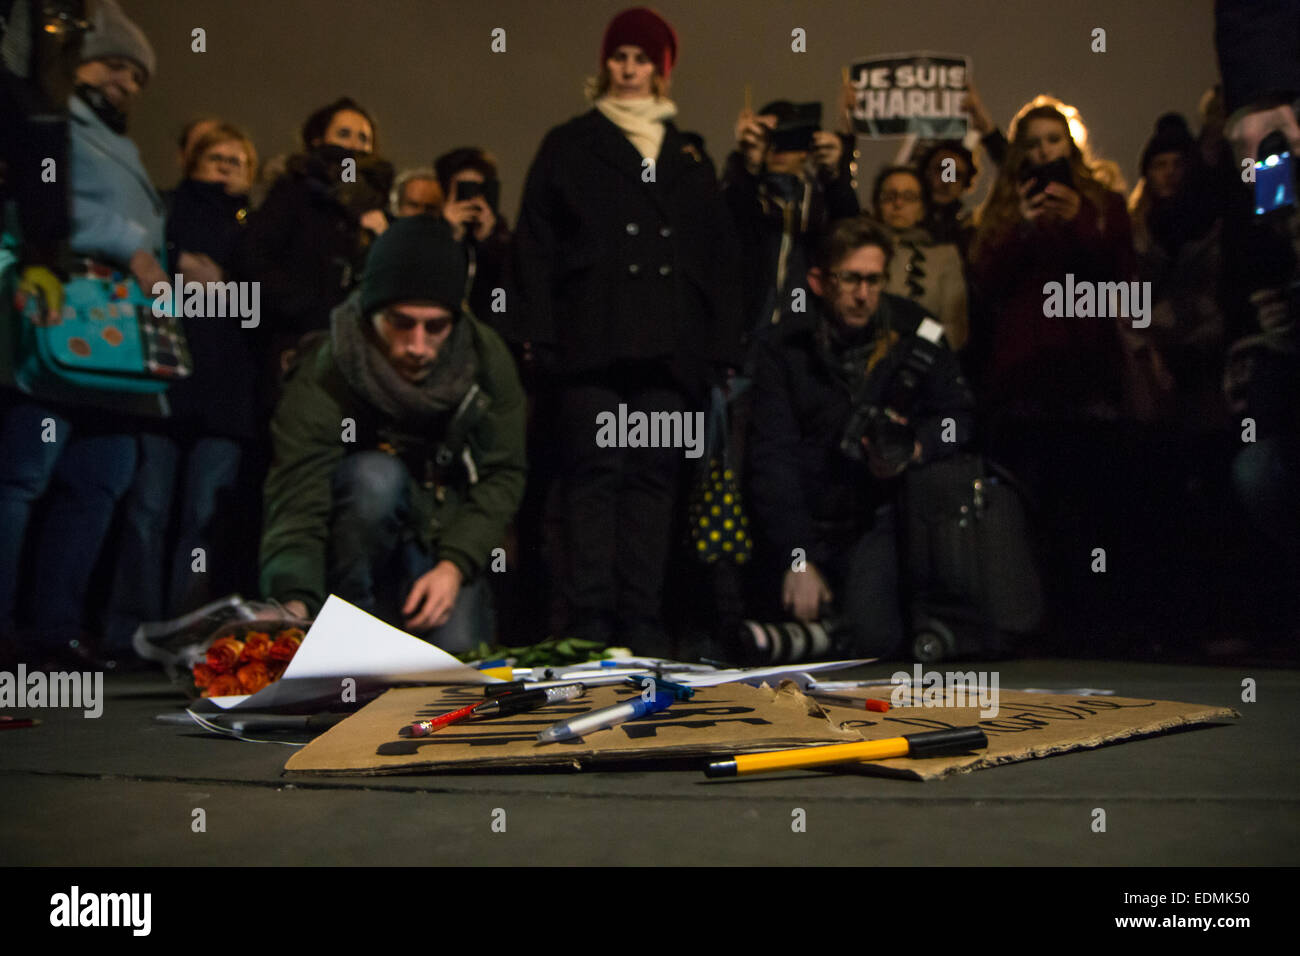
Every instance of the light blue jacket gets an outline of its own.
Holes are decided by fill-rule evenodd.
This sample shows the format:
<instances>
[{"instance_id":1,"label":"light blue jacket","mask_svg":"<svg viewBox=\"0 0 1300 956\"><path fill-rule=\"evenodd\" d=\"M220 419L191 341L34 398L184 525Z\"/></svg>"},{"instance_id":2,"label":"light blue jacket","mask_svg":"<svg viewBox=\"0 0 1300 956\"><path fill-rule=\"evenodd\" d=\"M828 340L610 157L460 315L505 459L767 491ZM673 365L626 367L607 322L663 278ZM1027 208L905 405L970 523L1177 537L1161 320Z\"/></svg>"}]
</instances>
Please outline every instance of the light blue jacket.
<instances>
[{"instance_id":1,"label":"light blue jacket","mask_svg":"<svg viewBox=\"0 0 1300 956\"><path fill-rule=\"evenodd\" d=\"M141 162L136 145L126 136L117 134L102 121L81 98L74 95L70 100L69 130L71 173L70 187L72 228L68 246L72 252L92 257L124 269L135 250L144 248L162 262L165 210L163 200L152 184Z\"/></svg>"}]
</instances>

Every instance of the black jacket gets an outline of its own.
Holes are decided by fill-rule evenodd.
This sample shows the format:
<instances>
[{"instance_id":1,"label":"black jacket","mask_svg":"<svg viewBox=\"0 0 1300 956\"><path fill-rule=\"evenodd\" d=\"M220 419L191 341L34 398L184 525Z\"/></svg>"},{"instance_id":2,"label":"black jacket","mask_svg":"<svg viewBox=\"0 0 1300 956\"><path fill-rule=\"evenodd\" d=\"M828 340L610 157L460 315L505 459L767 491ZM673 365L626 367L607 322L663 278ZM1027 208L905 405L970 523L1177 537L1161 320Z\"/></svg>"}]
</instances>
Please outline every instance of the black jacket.
<instances>
[{"instance_id":1,"label":"black jacket","mask_svg":"<svg viewBox=\"0 0 1300 956\"><path fill-rule=\"evenodd\" d=\"M235 258L237 278L262 282L263 331L277 341L292 341L306 332L328 330L330 313L359 281L368 245L368 233L359 225L359 214L370 208L382 208L386 200L380 184L369 184L363 174L363 161L358 159L358 182L344 188L338 166L314 153L292 157L288 171L275 183L262 205L251 215Z\"/></svg>"},{"instance_id":2,"label":"black jacket","mask_svg":"<svg viewBox=\"0 0 1300 956\"><path fill-rule=\"evenodd\" d=\"M859 215L860 204L846 167L833 177L823 171L798 178L799 194L783 208L766 178L750 174L739 151L730 153L723 175L723 193L739 238L742 255L743 310L746 336L771 324L773 316L785 310L794 289L802 287L809 298L805 277L815 251L812 247L834 221ZM851 141L843 149L846 157L852 154Z\"/></svg>"},{"instance_id":3,"label":"black jacket","mask_svg":"<svg viewBox=\"0 0 1300 956\"><path fill-rule=\"evenodd\" d=\"M785 314L775 335L758 340L748 467L749 493L761 543L770 549L769 555L788 562L793 548L803 548L810 562L828 564L839 545L869 527L874 509L893 495L898 481L880 481L871 475L865 462L850 460L838 448L854 406L849 386L827 360L817 341L817 329L824 320L819 304L805 314ZM954 354L944 347L921 388L913 414L915 430L922 447L922 463L952 454L969 440L974 402ZM910 300L882 292L881 305L871 322L886 325L900 335L897 342L867 375L862 398L868 403L883 404L897 368L906 360L918 326L928 313ZM944 417L955 419L955 442L943 442Z\"/></svg>"},{"instance_id":4,"label":"black jacket","mask_svg":"<svg viewBox=\"0 0 1300 956\"><path fill-rule=\"evenodd\" d=\"M170 385L168 396L176 430L186 435L211 434L240 439L251 438L257 433L255 394L256 362L250 345L257 331L243 328L239 317L183 317L183 325L193 361L193 375ZM170 271L178 271L181 252L209 255L227 274L245 223L247 196L229 196L220 183L205 183L187 179L163 197L169 209L166 230Z\"/></svg>"},{"instance_id":5,"label":"black jacket","mask_svg":"<svg viewBox=\"0 0 1300 956\"><path fill-rule=\"evenodd\" d=\"M1217 0L1215 7L1215 39L1224 91L1225 110L1230 114L1246 106L1274 105L1278 102L1289 102L1300 95L1300 4L1295 0Z\"/></svg>"},{"instance_id":6,"label":"black jacket","mask_svg":"<svg viewBox=\"0 0 1300 956\"><path fill-rule=\"evenodd\" d=\"M548 132L528 173L512 251L517 297L495 324L508 339L556 346L556 372L570 374L608 369L621 360L667 359L686 391L701 395L712 366L739 365L739 278L738 249L710 162L693 140L668 123L655 170L655 182L643 182L643 158L618 126L595 109Z\"/></svg>"}]
</instances>

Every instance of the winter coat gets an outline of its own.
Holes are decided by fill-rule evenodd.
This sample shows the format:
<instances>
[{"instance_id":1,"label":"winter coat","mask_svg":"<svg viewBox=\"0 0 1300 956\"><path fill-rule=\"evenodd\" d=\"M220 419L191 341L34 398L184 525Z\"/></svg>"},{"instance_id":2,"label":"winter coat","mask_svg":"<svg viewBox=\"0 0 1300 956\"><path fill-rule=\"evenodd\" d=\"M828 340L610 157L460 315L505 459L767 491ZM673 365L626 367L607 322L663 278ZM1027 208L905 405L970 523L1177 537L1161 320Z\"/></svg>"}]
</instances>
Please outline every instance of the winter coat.
<instances>
[{"instance_id":1,"label":"winter coat","mask_svg":"<svg viewBox=\"0 0 1300 956\"><path fill-rule=\"evenodd\" d=\"M1300 6L1292 0L1218 0L1215 5L1215 41L1223 83L1225 110L1230 115L1240 109L1273 98L1289 101L1300 95Z\"/></svg>"},{"instance_id":2,"label":"winter coat","mask_svg":"<svg viewBox=\"0 0 1300 956\"><path fill-rule=\"evenodd\" d=\"M772 554L788 560L793 548L803 548L812 563L828 563L838 543L869 526L874 509L896 491L896 481L882 482L871 475L865 462L848 459L840 450L840 442L854 407L850 387L827 361L817 341L817 327L825 320L819 305L805 314L787 313L774 335L758 340L748 467L748 494L761 538ZM944 347L921 388L913 414L916 436L922 447L922 462L948 456L969 439L974 401L954 354ZM900 338L867 374L862 395L864 403L879 404L887 400L896 369L907 359L915 331L927 312L914 302L885 293L872 323L886 323ZM943 418L953 418L956 433L945 437Z\"/></svg>"},{"instance_id":3,"label":"winter coat","mask_svg":"<svg viewBox=\"0 0 1300 956\"><path fill-rule=\"evenodd\" d=\"M834 177L823 172L799 178L800 193L789 202L776 195L773 184L747 172L741 152L733 151L728 158L723 179L723 193L737 231L741 249L744 328L747 335L778 321L795 289L803 289L809 297L805 275L812 262L815 244L833 221L858 215L861 206L846 169ZM845 145L846 156L852 147Z\"/></svg>"},{"instance_id":4,"label":"winter coat","mask_svg":"<svg viewBox=\"0 0 1300 956\"><path fill-rule=\"evenodd\" d=\"M643 181L643 158L619 127L595 109L548 132L529 171L514 239L513 260L519 299L497 323L511 339L556 346L556 372L570 374L608 369L621 360L667 360L682 388L701 397L717 365L739 365L740 310L738 249L711 163L692 140L668 121L651 183Z\"/></svg>"},{"instance_id":5,"label":"winter coat","mask_svg":"<svg viewBox=\"0 0 1300 956\"><path fill-rule=\"evenodd\" d=\"M1173 252L1143 229L1136 238L1139 280L1152 282L1152 318L1151 333L1157 348L1181 367L1185 362L1177 356L1184 356L1188 365L1213 368L1221 359L1225 342L1226 328L1219 287L1222 273L1221 226L1216 222L1198 235L1186 235ZM1186 387L1194 387L1194 382L1180 382Z\"/></svg>"},{"instance_id":6,"label":"winter coat","mask_svg":"<svg viewBox=\"0 0 1300 956\"><path fill-rule=\"evenodd\" d=\"M328 329L330 312L360 279L368 244L368 234L360 226L355 210L347 209L341 199L338 169L311 153L291 158L288 171L277 180L262 205L252 213L236 253L235 278L261 282L262 332L278 344L290 344L305 333ZM375 208L383 207L383 198L376 189Z\"/></svg>"},{"instance_id":7,"label":"winter coat","mask_svg":"<svg viewBox=\"0 0 1300 956\"><path fill-rule=\"evenodd\" d=\"M1107 191L1103 214L1085 198L1074 221L1038 224L1022 221L1001 237L978 245L968 275L980 302L970 339L977 357L978 377L991 408L1033 415L1086 416L1107 407L1113 410L1120 403L1123 361L1117 324L1128 319L1104 318L1050 317L1044 315L1047 283L1065 284L1070 273L1076 283L1130 281L1137 277L1130 222L1123 196Z\"/></svg>"},{"instance_id":8,"label":"winter coat","mask_svg":"<svg viewBox=\"0 0 1300 956\"><path fill-rule=\"evenodd\" d=\"M115 132L76 94L69 99L69 156L68 191L71 225L67 248L75 256L92 258L127 275L129 259L141 248L167 266L164 256L164 202L152 184L140 160L136 145L126 136ZM67 413L76 408L79 422L100 419L103 427L125 430L167 414L165 396L65 387L30 397ZM15 327L6 330L0 345L0 387L14 388L15 345L20 331ZM18 322L17 313L11 310L12 321Z\"/></svg>"},{"instance_id":9,"label":"winter coat","mask_svg":"<svg viewBox=\"0 0 1300 956\"><path fill-rule=\"evenodd\" d=\"M271 425L274 457L265 485L265 519L261 550L261 587L264 594L282 601L300 599L313 614L327 597L326 564L334 471L346 455L364 451L400 451L409 468L413 458L430 461L443 432L411 435L401 422L388 419L347 384L335 360L333 339L325 338L303 354L289 374ZM410 479L414 538L430 553L455 564L467 582L483 570L521 502L525 482L524 397L512 359L499 335L466 313L458 321L470 322L478 365L476 381L491 403L468 434L467 447L473 460L476 480L457 462L443 482ZM346 417L355 421L355 442L341 442L341 424Z\"/></svg>"},{"instance_id":10,"label":"winter coat","mask_svg":"<svg viewBox=\"0 0 1300 956\"><path fill-rule=\"evenodd\" d=\"M183 432L250 440L256 433L255 381L257 364L252 350L257 328L243 328L240 316L183 317L182 321L193 364L192 375L171 385L168 392L174 422ZM229 196L221 183L207 183L186 179L166 196L169 209L166 231L170 262L177 268L181 252L207 255L228 273L242 231L247 213L247 196Z\"/></svg>"},{"instance_id":11,"label":"winter coat","mask_svg":"<svg viewBox=\"0 0 1300 956\"><path fill-rule=\"evenodd\" d=\"M915 300L944 326L945 336L951 349L958 350L964 346L968 333L966 283L961 256L955 243L936 243L923 228L913 228L893 235L895 247L886 292Z\"/></svg>"},{"instance_id":12,"label":"winter coat","mask_svg":"<svg viewBox=\"0 0 1300 956\"><path fill-rule=\"evenodd\" d=\"M124 270L134 253L142 248L161 261L163 257L165 205L142 165L137 147L129 138L110 129L78 95L70 98L70 172L72 228L68 246L72 253L97 259Z\"/></svg>"}]
</instances>

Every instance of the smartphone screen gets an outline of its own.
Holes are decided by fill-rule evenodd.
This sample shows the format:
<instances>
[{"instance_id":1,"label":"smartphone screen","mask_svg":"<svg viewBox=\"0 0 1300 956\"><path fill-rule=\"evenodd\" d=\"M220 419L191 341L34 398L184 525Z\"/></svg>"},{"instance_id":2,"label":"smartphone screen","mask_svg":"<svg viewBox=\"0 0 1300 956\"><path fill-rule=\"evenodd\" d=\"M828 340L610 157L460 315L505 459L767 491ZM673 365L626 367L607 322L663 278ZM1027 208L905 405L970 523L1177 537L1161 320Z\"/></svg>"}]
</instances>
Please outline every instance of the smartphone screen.
<instances>
[{"instance_id":1,"label":"smartphone screen","mask_svg":"<svg viewBox=\"0 0 1300 956\"><path fill-rule=\"evenodd\" d=\"M1264 215L1285 206L1294 205L1296 200L1295 193L1294 175L1290 151L1283 150L1266 156L1255 163L1255 214Z\"/></svg>"}]
</instances>

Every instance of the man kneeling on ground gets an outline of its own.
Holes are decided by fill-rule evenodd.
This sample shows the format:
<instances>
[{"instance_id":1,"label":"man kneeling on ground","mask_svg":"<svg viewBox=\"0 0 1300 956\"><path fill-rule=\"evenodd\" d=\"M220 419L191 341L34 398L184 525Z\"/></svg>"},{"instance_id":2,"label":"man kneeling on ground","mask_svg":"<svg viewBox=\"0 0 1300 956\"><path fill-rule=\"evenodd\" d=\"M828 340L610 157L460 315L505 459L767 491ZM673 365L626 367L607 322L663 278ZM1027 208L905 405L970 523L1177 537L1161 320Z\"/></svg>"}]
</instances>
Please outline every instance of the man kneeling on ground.
<instances>
[{"instance_id":1,"label":"man kneeling on ground","mask_svg":"<svg viewBox=\"0 0 1300 956\"><path fill-rule=\"evenodd\" d=\"M272 422L273 462L265 484L265 521L261 551L261 588L290 612L306 617L315 614L330 592L453 653L490 639L483 573L519 505L525 482L524 397L513 361L500 338L462 307L467 268L464 253L443 220L423 216L398 219L372 246L360 288L333 311L329 336L303 353L288 376Z\"/></svg>"},{"instance_id":2,"label":"man kneeling on ground","mask_svg":"<svg viewBox=\"0 0 1300 956\"><path fill-rule=\"evenodd\" d=\"M832 616L845 624L837 650L857 655L889 657L901 653L906 629L899 594L899 557L895 539L896 501L905 469L954 453L969 436L974 401L954 356L942 338L942 327L915 302L883 291L893 250L888 234L865 218L840 221L823 241L806 279L813 294L808 312L787 314L778 334L761 343L757 358L750 446L750 493L760 536L760 562L769 572L767 591L780 594L784 609L800 621L825 621ZM909 378L915 385L906 417L898 415L899 384Z\"/></svg>"}]
</instances>

